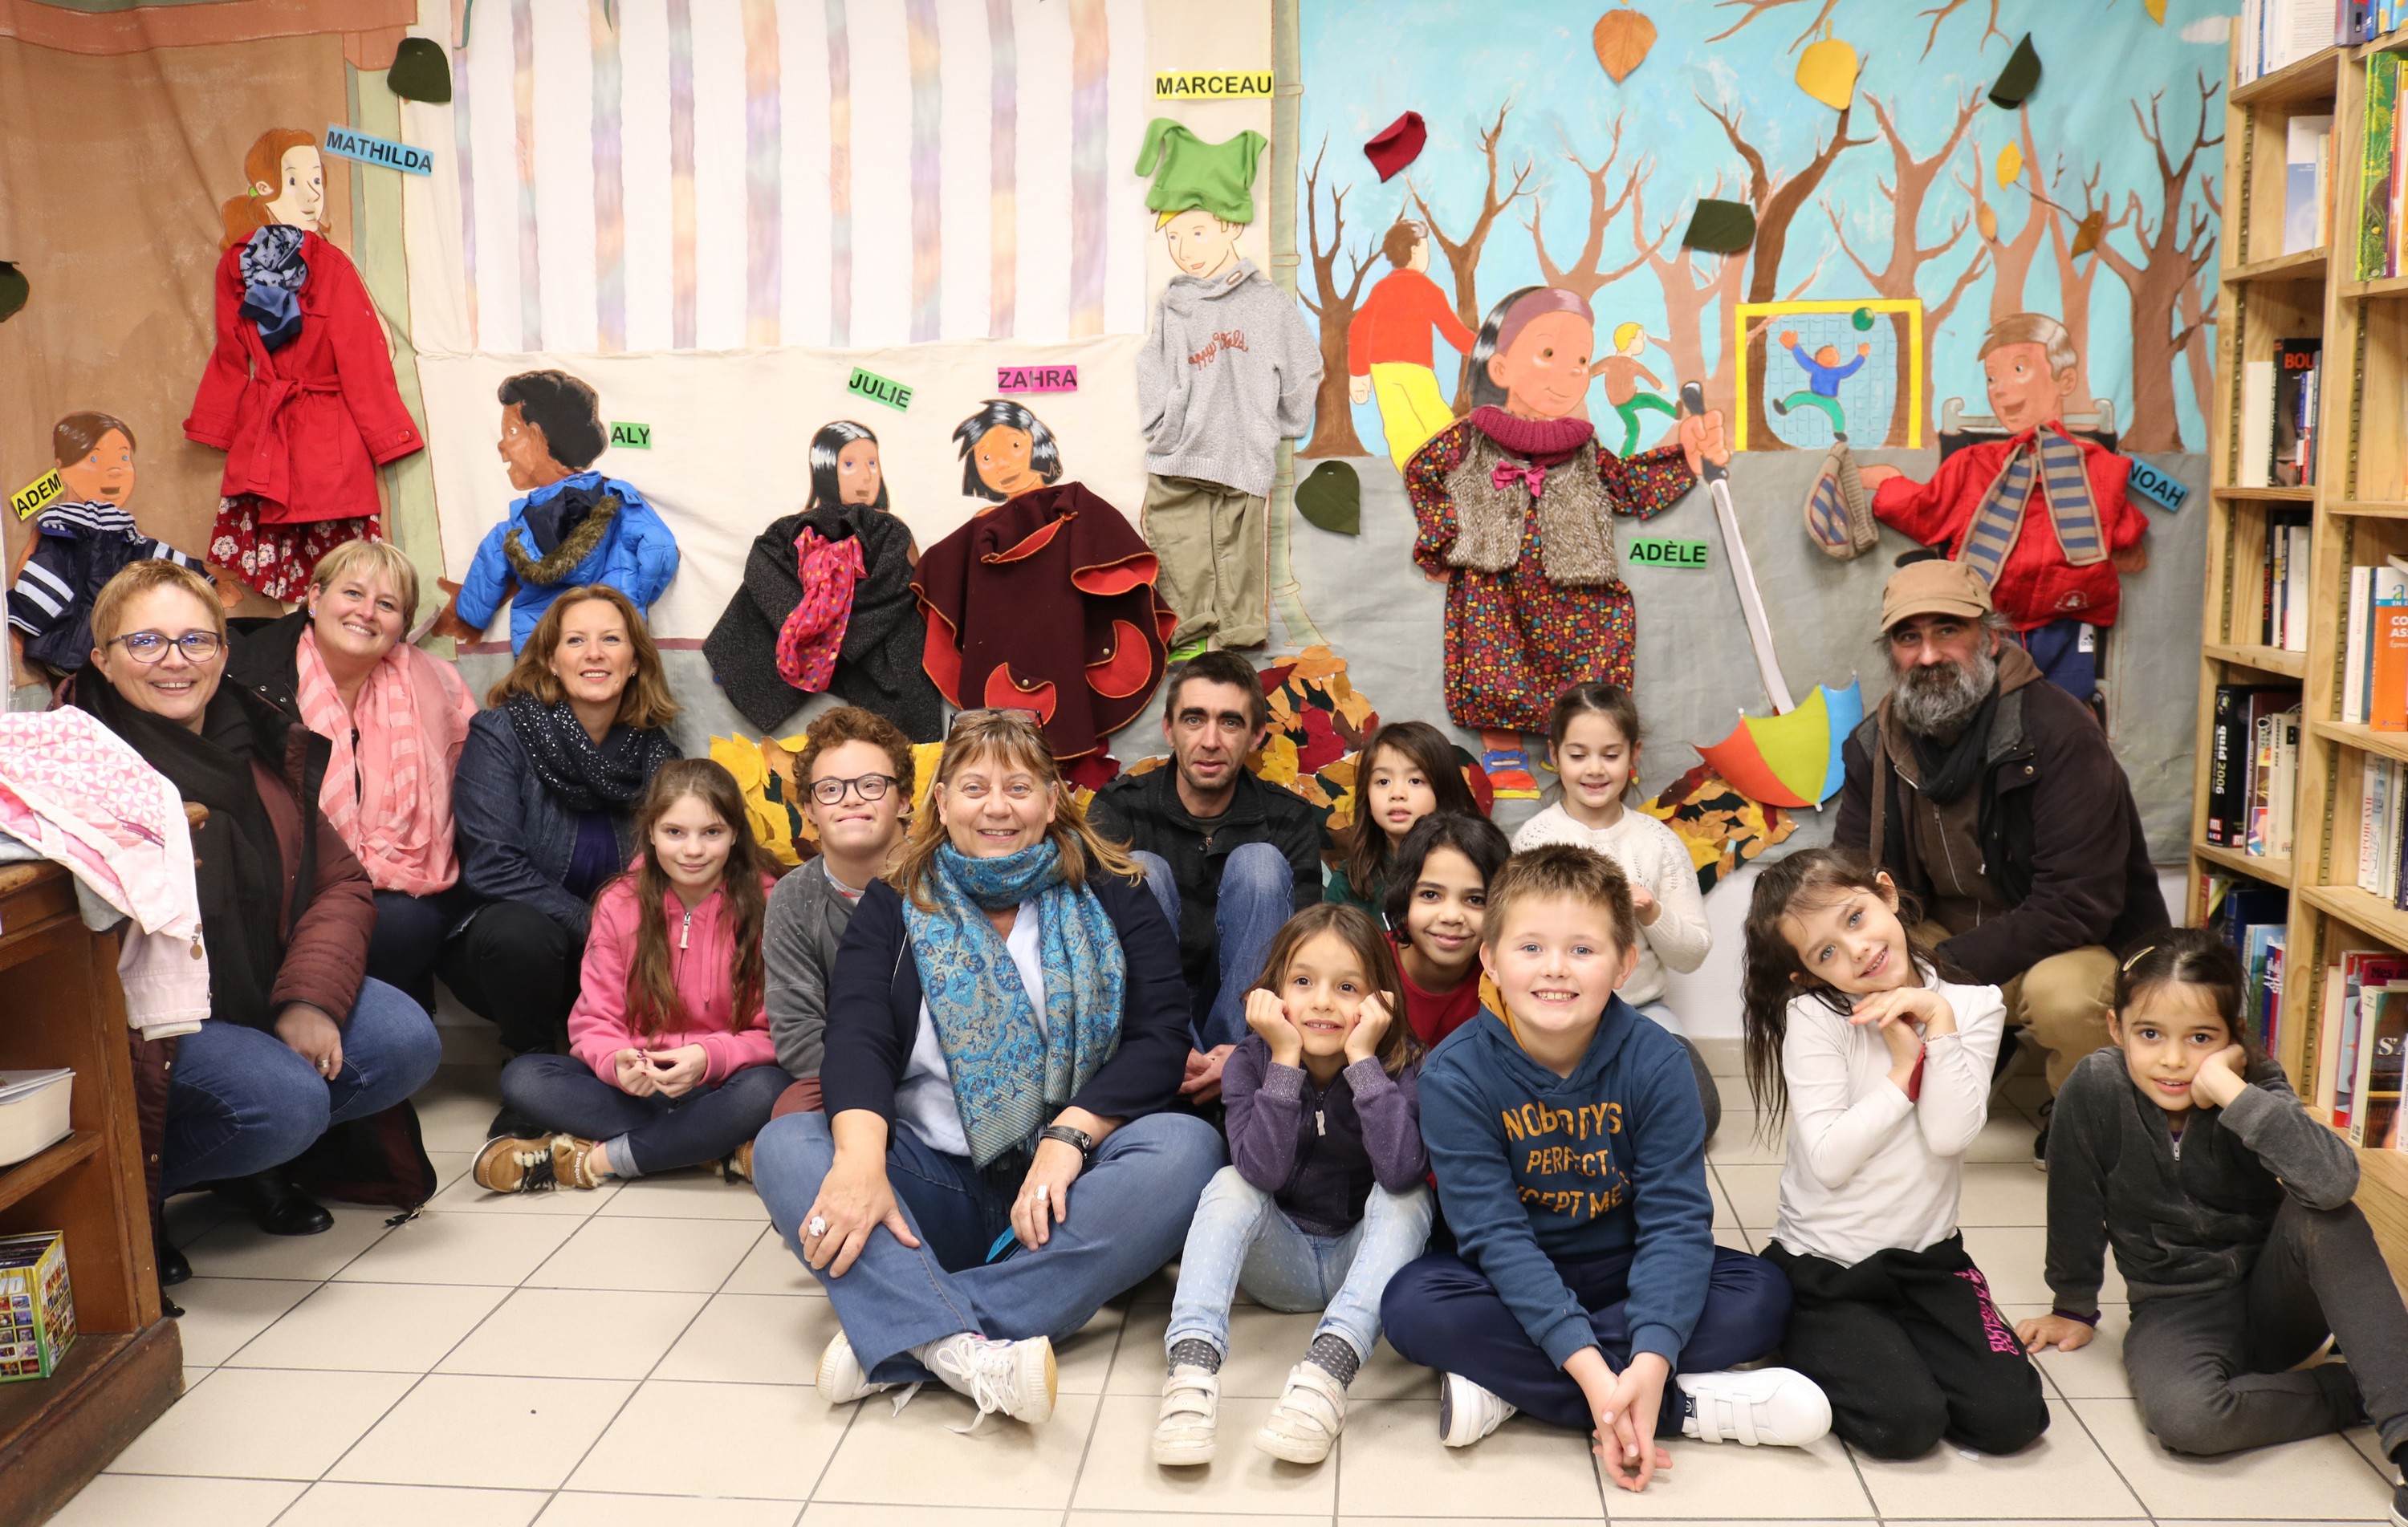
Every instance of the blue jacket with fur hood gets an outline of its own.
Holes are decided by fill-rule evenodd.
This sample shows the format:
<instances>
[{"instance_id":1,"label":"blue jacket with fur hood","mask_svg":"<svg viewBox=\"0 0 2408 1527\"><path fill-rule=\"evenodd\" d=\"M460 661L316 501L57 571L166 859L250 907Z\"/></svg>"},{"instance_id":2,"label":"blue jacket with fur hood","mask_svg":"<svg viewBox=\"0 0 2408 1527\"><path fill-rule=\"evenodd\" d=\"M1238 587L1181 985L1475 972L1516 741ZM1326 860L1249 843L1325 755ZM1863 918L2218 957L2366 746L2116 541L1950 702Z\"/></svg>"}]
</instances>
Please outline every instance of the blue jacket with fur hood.
<instances>
[{"instance_id":1,"label":"blue jacket with fur hood","mask_svg":"<svg viewBox=\"0 0 2408 1527\"><path fill-rule=\"evenodd\" d=\"M511 650L520 651L546 609L564 589L599 583L617 588L644 611L658 600L680 565L679 547L666 525L632 485L590 470L571 475L513 501L508 520L486 533L457 594L457 613L480 630L490 624L505 598L511 603Z\"/></svg>"}]
</instances>

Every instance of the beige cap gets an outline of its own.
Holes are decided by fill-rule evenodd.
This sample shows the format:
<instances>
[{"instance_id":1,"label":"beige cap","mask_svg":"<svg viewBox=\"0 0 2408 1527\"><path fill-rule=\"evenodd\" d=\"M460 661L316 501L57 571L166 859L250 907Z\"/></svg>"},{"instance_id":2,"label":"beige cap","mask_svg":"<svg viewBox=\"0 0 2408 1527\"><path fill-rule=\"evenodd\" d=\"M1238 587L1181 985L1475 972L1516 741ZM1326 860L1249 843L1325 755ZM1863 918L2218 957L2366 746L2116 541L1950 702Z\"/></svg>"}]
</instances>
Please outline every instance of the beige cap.
<instances>
[{"instance_id":1,"label":"beige cap","mask_svg":"<svg viewBox=\"0 0 2408 1527\"><path fill-rule=\"evenodd\" d=\"M1911 616L1942 614L1972 619L1989 612L1993 607L1988 588L1963 564L1942 558L1914 562L1897 570L1885 586L1880 625L1885 632Z\"/></svg>"}]
</instances>

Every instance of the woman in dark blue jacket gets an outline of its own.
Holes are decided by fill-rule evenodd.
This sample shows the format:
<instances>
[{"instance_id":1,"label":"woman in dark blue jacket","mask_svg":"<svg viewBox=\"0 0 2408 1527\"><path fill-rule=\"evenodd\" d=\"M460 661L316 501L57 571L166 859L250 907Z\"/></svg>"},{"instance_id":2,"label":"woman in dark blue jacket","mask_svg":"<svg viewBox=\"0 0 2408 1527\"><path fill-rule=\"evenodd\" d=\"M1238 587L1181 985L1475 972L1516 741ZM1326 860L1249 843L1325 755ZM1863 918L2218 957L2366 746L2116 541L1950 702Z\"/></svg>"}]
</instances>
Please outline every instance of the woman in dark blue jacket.
<instances>
[{"instance_id":1,"label":"woman in dark blue jacket","mask_svg":"<svg viewBox=\"0 0 2408 1527\"><path fill-rule=\"evenodd\" d=\"M454 777L453 806L463 888L478 904L444 942L437 971L463 1004L495 1024L512 1054L548 1050L561 1035L576 994L593 897L634 855L634 817L655 770L680 752L664 729L679 711L642 616L618 589L598 585L565 592L547 608L513 666L472 721Z\"/></svg>"},{"instance_id":2,"label":"woman in dark blue jacket","mask_svg":"<svg viewBox=\"0 0 2408 1527\"><path fill-rule=\"evenodd\" d=\"M1050 1417L1055 1393L1052 1341L1079 1330L1104 1303L1157 1269L1181 1248L1201 1191L1225 1160L1217 1131L1193 1115L1170 1112L1189 1052L1186 995L1175 936L1127 855L1089 829L1036 727L1008 713L976 710L956 718L929 798L893 877L864 892L830 976L823 1085L826 1109L774 1120L754 1145L755 1183L787 1242L824 1282L843 1327L819 1363L817 1391L831 1405L935 1376L990 1411L1034 1422Z\"/></svg>"}]
</instances>

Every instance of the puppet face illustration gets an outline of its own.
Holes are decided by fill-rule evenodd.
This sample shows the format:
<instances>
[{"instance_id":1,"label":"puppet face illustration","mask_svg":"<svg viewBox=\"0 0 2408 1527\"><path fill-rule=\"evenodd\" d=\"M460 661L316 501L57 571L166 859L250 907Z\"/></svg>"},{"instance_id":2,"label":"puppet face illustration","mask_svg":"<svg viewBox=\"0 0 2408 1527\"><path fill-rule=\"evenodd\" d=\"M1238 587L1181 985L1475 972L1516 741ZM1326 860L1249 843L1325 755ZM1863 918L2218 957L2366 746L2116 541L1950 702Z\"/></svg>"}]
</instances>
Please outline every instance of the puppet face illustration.
<instances>
[{"instance_id":1,"label":"puppet face illustration","mask_svg":"<svg viewBox=\"0 0 2408 1527\"><path fill-rule=\"evenodd\" d=\"M838 453L837 466L840 504L872 506L879 500L882 478L877 441L862 438L847 444Z\"/></svg>"},{"instance_id":2,"label":"puppet face illustration","mask_svg":"<svg viewBox=\"0 0 2408 1527\"><path fill-rule=\"evenodd\" d=\"M1570 416L1581 407L1589 382L1589 363L1594 345L1593 326L1577 313L1549 312L1529 321L1515 336L1511 347L1492 356L1487 363L1490 378L1507 393L1507 411L1525 418L1553 419Z\"/></svg>"},{"instance_id":3,"label":"puppet face illustration","mask_svg":"<svg viewBox=\"0 0 2408 1527\"><path fill-rule=\"evenodd\" d=\"M1043 486L1043 480L1031 465L1033 440L1028 433L1008 425L998 425L985 431L974 448L975 466L982 482L1006 499Z\"/></svg>"},{"instance_id":4,"label":"puppet face illustration","mask_svg":"<svg viewBox=\"0 0 2408 1527\"><path fill-rule=\"evenodd\" d=\"M525 421L520 404L509 404L503 407L501 434L496 449L506 464L511 487L522 492L530 491L566 475L566 469L553 458L542 429Z\"/></svg>"},{"instance_id":5,"label":"puppet face illustration","mask_svg":"<svg viewBox=\"0 0 2408 1527\"><path fill-rule=\"evenodd\" d=\"M263 182L252 188L257 195L267 198L265 208L277 222L301 227L309 231L320 231L323 202L323 171L319 149L308 145L301 145L286 150L280 163L280 182L273 185Z\"/></svg>"},{"instance_id":6,"label":"puppet face illustration","mask_svg":"<svg viewBox=\"0 0 2408 1527\"><path fill-rule=\"evenodd\" d=\"M1170 255L1183 275L1207 279L1226 273L1237 261L1236 242L1243 225L1226 222L1203 209L1193 209L1173 215L1163 227Z\"/></svg>"},{"instance_id":7,"label":"puppet face illustration","mask_svg":"<svg viewBox=\"0 0 2408 1527\"><path fill-rule=\"evenodd\" d=\"M57 463L59 474L69 501L105 503L121 507L126 504L135 482L134 450L124 434L109 429L97 439L89 452L77 461Z\"/></svg>"},{"instance_id":8,"label":"puppet face illustration","mask_svg":"<svg viewBox=\"0 0 2408 1527\"><path fill-rule=\"evenodd\" d=\"M2007 432L2016 435L2058 418L2076 380L2071 367L2055 375L2050 371L2045 345L2033 341L1997 346L1983 360L1989 400L1994 413Z\"/></svg>"}]
</instances>

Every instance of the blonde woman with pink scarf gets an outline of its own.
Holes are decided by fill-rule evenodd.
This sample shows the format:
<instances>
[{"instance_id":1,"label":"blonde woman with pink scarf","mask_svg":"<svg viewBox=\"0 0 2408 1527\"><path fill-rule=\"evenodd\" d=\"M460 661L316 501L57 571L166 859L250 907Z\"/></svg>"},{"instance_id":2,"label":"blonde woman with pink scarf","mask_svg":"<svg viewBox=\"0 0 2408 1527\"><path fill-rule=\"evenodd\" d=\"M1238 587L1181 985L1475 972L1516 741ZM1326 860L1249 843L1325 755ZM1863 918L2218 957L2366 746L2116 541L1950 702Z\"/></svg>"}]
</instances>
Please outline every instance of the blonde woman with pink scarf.
<instances>
[{"instance_id":1,"label":"blonde woman with pink scarf","mask_svg":"<svg viewBox=\"0 0 2408 1527\"><path fill-rule=\"evenodd\" d=\"M264 695L334 743L319 806L366 870L376 893L377 921L366 973L401 990L433 1011L433 965L441 941L466 910L452 894L460 871L453 849L452 776L477 704L454 668L401 640L416 617L420 594L418 573L407 557L388 542L354 539L335 548L317 564L302 608L236 637L227 678Z\"/></svg>"}]
</instances>

